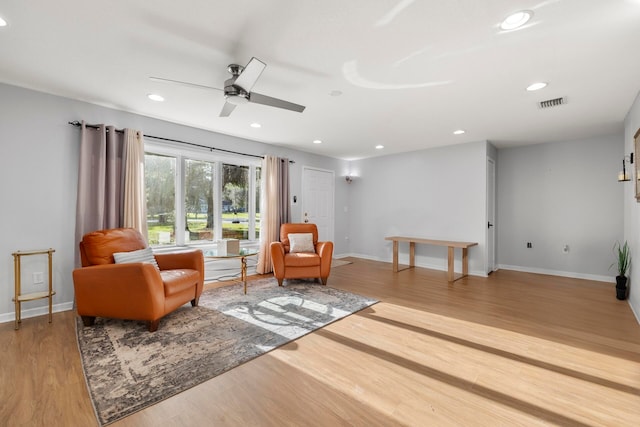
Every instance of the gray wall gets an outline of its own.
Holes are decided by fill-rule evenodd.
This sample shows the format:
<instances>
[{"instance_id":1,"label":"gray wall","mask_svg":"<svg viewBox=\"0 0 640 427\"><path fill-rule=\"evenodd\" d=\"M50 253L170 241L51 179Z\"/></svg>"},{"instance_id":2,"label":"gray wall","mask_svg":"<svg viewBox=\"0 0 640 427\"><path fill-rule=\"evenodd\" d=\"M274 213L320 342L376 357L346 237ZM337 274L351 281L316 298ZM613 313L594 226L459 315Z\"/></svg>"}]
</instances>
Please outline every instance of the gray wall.
<instances>
[{"instance_id":1,"label":"gray wall","mask_svg":"<svg viewBox=\"0 0 640 427\"><path fill-rule=\"evenodd\" d=\"M73 298L73 287L71 275L76 245L74 241L78 157L79 149L79 130L66 123L75 120L84 120L91 123L103 123L142 130L146 134L182 140L257 155L271 154L289 157L297 162L291 167L291 192L298 196L298 203L292 206L293 221L301 221L301 172L304 165L336 171L336 206L345 205L348 195L341 176L348 166L344 161L210 132L155 119L7 85L0 84L0 138L2 149L0 160L1 199L0 236L0 321L13 320L13 286L14 280L12 251L54 247L54 288L57 293L53 299L58 310L71 309ZM42 285L33 285L31 272L44 270L39 260L25 258L23 266L23 291L29 292L47 289ZM340 209L335 215L335 233L342 236L348 233L344 212ZM46 299L23 304L27 316L43 312ZM349 252L345 241L336 241L336 254Z\"/></svg>"},{"instance_id":2,"label":"gray wall","mask_svg":"<svg viewBox=\"0 0 640 427\"><path fill-rule=\"evenodd\" d=\"M629 275L629 302L639 322L640 322L640 206L635 197L635 184L631 182L623 184L624 192L624 238L629 243L632 257L631 268ZM634 146L634 136L640 127L640 94L636 98L625 120L624 147L624 153L628 154L632 152L635 152L636 162L640 160L640 153L636 152ZM632 179L638 180L638 176L634 173L631 174Z\"/></svg>"},{"instance_id":3,"label":"gray wall","mask_svg":"<svg viewBox=\"0 0 640 427\"><path fill-rule=\"evenodd\" d=\"M469 268L471 274L485 275L486 168L487 142L477 142L355 161L351 162L351 172L358 176L350 186L350 235L351 251L354 255L366 258L387 261L392 260L392 243L384 240L384 236L403 235L448 240L475 241L480 245L469 249ZM443 270L447 269L447 247L416 245L416 265ZM401 244L401 262L408 263L408 248ZM460 271L460 254L456 253L456 270Z\"/></svg>"},{"instance_id":4,"label":"gray wall","mask_svg":"<svg viewBox=\"0 0 640 427\"><path fill-rule=\"evenodd\" d=\"M623 191L628 184L618 183L616 179L623 155L623 143L621 134L570 142L550 143L498 150L497 179L497 216L498 264L503 268L612 281L616 273L608 268L613 260L612 248L615 241L622 239L623 211ZM564 244L569 246L569 253L563 253ZM534 245L532 249L525 248L528 241Z\"/></svg>"},{"instance_id":5,"label":"gray wall","mask_svg":"<svg viewBox=\"0 0 640 427\"><path fill-rule=\"evenodd\" d=\"M497 150L485 141L348 162L219 134L7 85L0 84L0 139L2 146L0 169L2 210L0 228L0 321L13 321L13 252L21 249L54 248L54 286L57 293L53 300L59 310L71 308L73 297L71 274L75 250L74 229L79 131L66 122L81 119L91 122L141 129L144 133L259 155L271 154L289 157L297 162L291 168L291 192L300 200L292 208L294 222L301 219L301 176L303 165L335 171L335 252L337 256L349 254L391 262L391 243L384 240L385 235L401 234L480 242L479 246L470 249L470 272L483 276L486 250L486 156L497 157L497 264L520 269L608 280L615 274L607 268L613 262L611 248L614 241L627 238L634 255L640 246L640 208L635 201L633 183L619 184L615 179L623 153L623 137L616 134L608 137ZM446 248L417 246L417 265L446 270ZM625 122L624 153L633 152L633 135L640 126L640 103L637 99ZM44 270L41 259L25 262L24 288L28 292L44 289L31 283L31 272ZM640 269L632 269L630 301L636 312L640 311L640 293L634 289L634 283L640 283ZM44 312L45 300L25 304L24 308L35 314ZM350 172L358 177L350 184L345 183L344 176ZM407 248L402 248L401 261L408 262ZM568 254L561 253L563 244L571 246ZM533 241L533 250L525 249L526 241Z\"/></svg>"}]
</instances>

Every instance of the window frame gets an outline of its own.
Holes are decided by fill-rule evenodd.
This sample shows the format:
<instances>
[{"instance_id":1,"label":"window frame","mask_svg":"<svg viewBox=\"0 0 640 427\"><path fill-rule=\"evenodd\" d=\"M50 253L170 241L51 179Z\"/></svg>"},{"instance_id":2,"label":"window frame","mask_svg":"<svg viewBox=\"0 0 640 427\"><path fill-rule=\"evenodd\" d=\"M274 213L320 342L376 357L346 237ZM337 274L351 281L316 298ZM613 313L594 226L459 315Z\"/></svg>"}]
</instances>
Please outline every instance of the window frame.
<instances>
[{"instance_id":1,"label":"window frame","mask_svg":"<svg viewBox=\"0 0 640 427\"><path fill-rule=\"evenodd\" d=\"M261 190L256 186L256 169L262 166L261 159L230 155L212 151L210 152L165 144L161 144L145 142L144 154L167 156L176 158L175 203L175 245L154 245L153 248L168 248L178 246L196 247L209 245L222 238L222 165L226 164L249 167L248 189L249 195L248 207L249 213L248 233L249 239L241 240L241 244L248 244L257 243L260 237L256 238L256 192ZM212 184L213 188L214 239L210 241L199 241L192 244L186 241L185 234L179 231L186 229L186 210L184 185L185 185L186 159L210 162L214 164Z\"/></svg>"}]
</instances>

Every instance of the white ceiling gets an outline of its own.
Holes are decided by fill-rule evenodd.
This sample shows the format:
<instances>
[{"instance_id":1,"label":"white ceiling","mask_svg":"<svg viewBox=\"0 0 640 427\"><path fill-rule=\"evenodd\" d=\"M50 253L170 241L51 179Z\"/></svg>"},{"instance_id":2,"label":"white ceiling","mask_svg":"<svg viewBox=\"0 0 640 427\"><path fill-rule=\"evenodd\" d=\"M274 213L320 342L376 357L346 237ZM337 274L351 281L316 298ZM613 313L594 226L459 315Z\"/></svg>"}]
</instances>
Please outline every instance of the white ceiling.
<instances>
[{"instance_id":1,"label":"white ceiling","mask_svg":"<svg viewBox=\"0 0 640 427\"><path fill-rule=\"evenodd\" d=\"M624 118L640 88L640 0L325 0L145 1L30 0L0 2L0 16L9 23L0 29L0 81L209 130L344 159L354 159L488 139L499 147L582 138L622 131ZM256 104L239 105L229 118L217 117L225 100L221 92L150 81L150 75L222 88L230 62L245 65L253 55L268 64L253 91L307 106L302 114ZM535 16L523 29L502 33L497 26L510 13L524 9L532 10ZM541 111L537 101L566 96L568 104ZM548 81L548 87L538 92L525 92L525 86L538 81ZM158 104L146 98L148 93L160 93L167 101ZM452 131L463 128L467 134L455 136ZM253 121L263 125L259 130L249 126ZM331 91L341 91L341 96L330 96Z\"/></svg>"}]
</instances>

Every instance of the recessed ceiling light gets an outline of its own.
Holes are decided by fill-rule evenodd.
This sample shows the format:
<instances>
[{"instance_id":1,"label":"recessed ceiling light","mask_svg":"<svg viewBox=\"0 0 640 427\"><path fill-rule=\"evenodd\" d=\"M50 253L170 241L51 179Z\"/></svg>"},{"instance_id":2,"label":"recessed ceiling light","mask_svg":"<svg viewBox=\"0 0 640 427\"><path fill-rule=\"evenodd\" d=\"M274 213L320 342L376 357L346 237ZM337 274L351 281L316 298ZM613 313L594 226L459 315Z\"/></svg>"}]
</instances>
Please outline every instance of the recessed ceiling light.
<instances>
[{"instance_id":1,"label":"recessed ceiling light","mask_svg":"<svg viewBox=\"0 0 640 427\"><path fill-rule=\"evenodd\" d=\"M501 30L511 30L516 29L522 26L528 22L531 18L533 16L533 12L528 10L522 10L514 13L506 17L500 25Z\"/></svg>"},{"instance_id":2,"label":"recessed ceiling light","mask_svg":"<svg viewBox=\"0 0 640 427\"><path fill-rule=\"evenodd\" d=\"M251 123L250 126L254 128L261 128L261 124L254 122L255 123Z\"/></svg>"},{"instance_id":3,"label":"recessed ceiling light","mask_svg":"<svg viewBox=\"0 0 640 427\"><path fill-rule=\"evenodd\" d=\"M315 144L321 144L322 142L321 140L317 139L312 142Z\"/></svg>"},{"instance_id":4,"label":"recessed ceiling light","mask_svg":"<svg viewBox=\"0 0 640 427\"><path fill-rule=\"evenodd\" d=\"M384 148L384 146L382 145L376 145L375 148L379 150Z\"/></svg>"},{"instance_id":5,"label":"recessed ceiling light","mask_svg":"<svg viewBox=\"0 0 640 427\"><path fill-rule=\"evenodd\" d=\"M333 90L329 93L330 95L331 96L336 97L342 95L343 92L339 90Z\"/></svg>"},{"instance_id":6,"label":"recessed ceiling light","mask_svg":"<svg viewBox=\"0 0 640 427\"><path fill-rule=\"evenodd\" d=\"M537 82L530 85L525 89L528 91L536 91L545 88L547 85L547 83L543 82Z\"/></svg>"},{"instance_id":7,"label":"recessed ceiling light","mask_svg":"<svg viewBox=\"0 0 640 427\"><path fill-rule=\"evenodd\" d=\"M164 101L164 97L160 96L162 95L154 94L149 94L147 95L150 100L158 102L162 102Z\"/></svg>"},{"instance_id":8,"label":"recessed ceiling light","mask_svg":"<svg viewBox=\"0 0 640 427\"><path fill-rule=\"evenodd\" d=\"M2 27L7 26L7 22L1 17L0 18L0 27Z\"/></svg>"},{"instance_id":9,"label":"recessed ceiling light","mask_svg":"<svg viewBox=\"0 0 640 427\"><path fill-rule=\"evenodd\" d=\"M455 135L460 135L465 133L465 130L460 129L455 131L452 133Z\"/></svg>"}]
</instances>

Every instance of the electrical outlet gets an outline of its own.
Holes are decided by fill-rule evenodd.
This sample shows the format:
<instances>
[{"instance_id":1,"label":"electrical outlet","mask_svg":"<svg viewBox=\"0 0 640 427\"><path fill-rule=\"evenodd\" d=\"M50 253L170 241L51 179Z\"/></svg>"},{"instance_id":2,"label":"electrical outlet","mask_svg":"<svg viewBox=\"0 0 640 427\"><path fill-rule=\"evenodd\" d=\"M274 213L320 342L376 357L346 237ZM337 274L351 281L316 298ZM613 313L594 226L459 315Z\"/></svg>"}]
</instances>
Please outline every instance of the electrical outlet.
<instances>
[{"instance_id":1,"label":"electrical outlet","mask_svg":"<svg viewBox=\"0 0 640 427\"><path fill-rule=\"evenodd\" d=\"M36 284L41 284L44 282L43 273L44 272L34 272L33 275L33 283Z\"/></svg>"},{"instance_id":2,"label":"electrical outlet","mask_svg":"<svg viewBox=\"0 0 640 427\"><path fill-rule=\"evenodd\" d=\"M562 252L566 254L569 253L570 249L569 245L564 245L562 249Z\"/></svg>"},{"instance_id":3,"label":"electrical outlet","mask_svg":"<svg viewBox=\"0 0 640 427\"><path fill-rule=\"evenodd\" d=\"M532 248L532 244L531 242L527 242L526 247L528 248Z\"/></svg>"}]
</instances>

